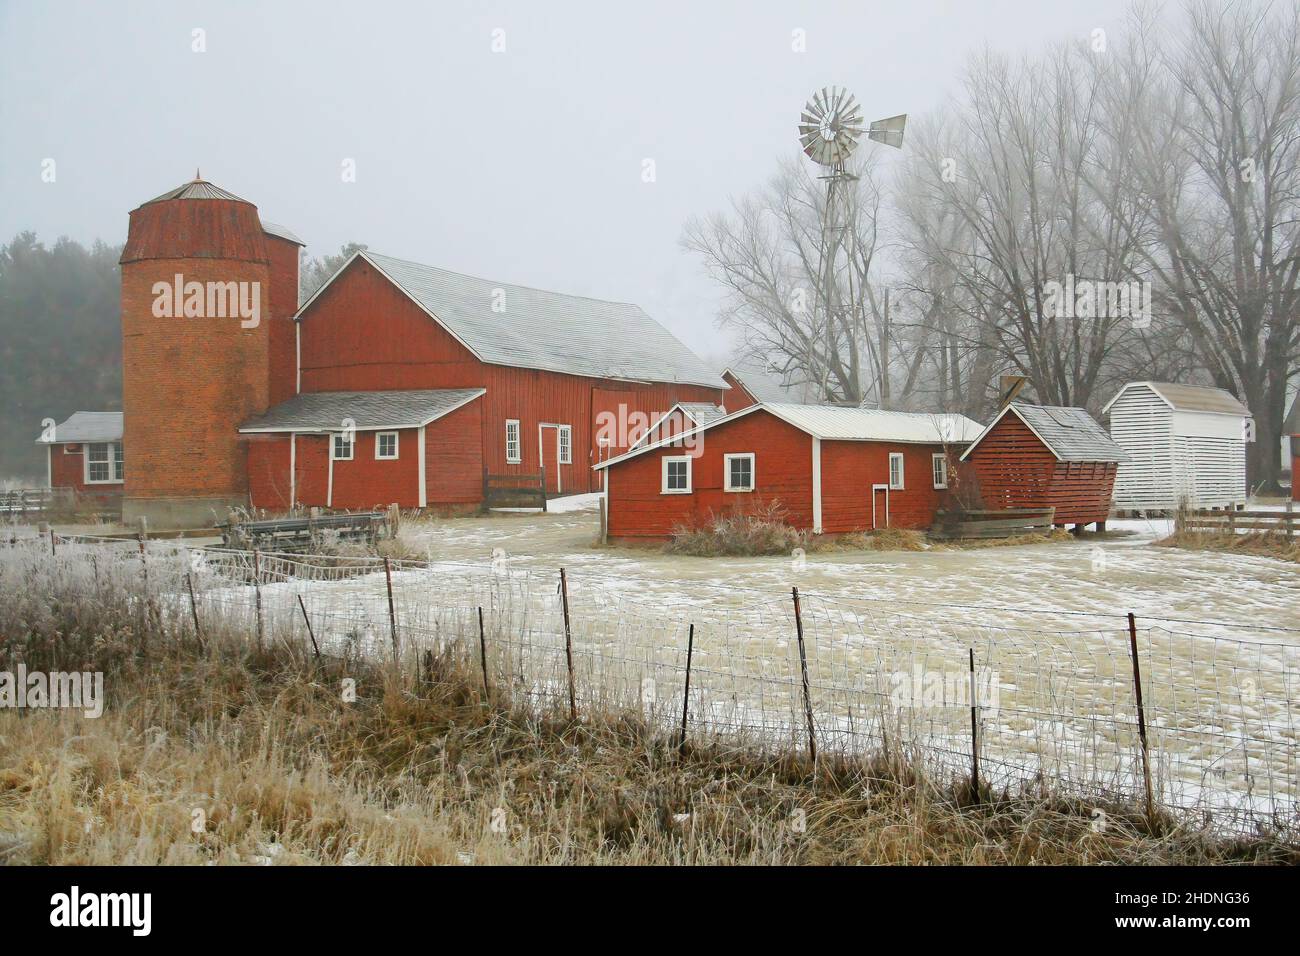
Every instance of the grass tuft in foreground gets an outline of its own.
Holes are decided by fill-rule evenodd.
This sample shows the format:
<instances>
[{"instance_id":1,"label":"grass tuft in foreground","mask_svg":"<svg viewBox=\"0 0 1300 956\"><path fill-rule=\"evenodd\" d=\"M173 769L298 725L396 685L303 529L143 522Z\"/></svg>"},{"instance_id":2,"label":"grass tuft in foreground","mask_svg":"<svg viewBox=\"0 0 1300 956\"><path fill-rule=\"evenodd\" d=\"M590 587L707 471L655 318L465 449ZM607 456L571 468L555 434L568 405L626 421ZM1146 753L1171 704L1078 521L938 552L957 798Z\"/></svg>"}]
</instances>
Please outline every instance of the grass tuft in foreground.
<instances>
[{"instance_id":1,"label":"grass tuft in foreground","mask_svg":"<svg viewBox=\"0 0 1300 956\"><path fill-rule=\"evenodd\" d=\"M1180 829L1164 818L1153 824L1124 804L1087 804L1054 796L1047 784L1019 794L984 792L975 804L966 785L939 786L902 759L829 757L814 768L798 755L773 755L694 742L683 750L627 712L587 713L575 725L564 714L531 712L501 694L488 703L473 659L449 650L401 667L316 660L301 647L250 653L246 634L209 634L202 650L190 634L154 632L146 644L127 625L81 645L79 667L104 670L109 705L99 720L64 711L0 711L0 861L16 864L423 864L502 863L568 864L869 863L1009 864L1300 862L1300 852L1264 839L1236 842ZM28 668L50 667L58 641L25 642ZM356 701L343 701L343 679L356 681ZM71 601L52 613L76 613Z\"/></svg>"}]
</instances>

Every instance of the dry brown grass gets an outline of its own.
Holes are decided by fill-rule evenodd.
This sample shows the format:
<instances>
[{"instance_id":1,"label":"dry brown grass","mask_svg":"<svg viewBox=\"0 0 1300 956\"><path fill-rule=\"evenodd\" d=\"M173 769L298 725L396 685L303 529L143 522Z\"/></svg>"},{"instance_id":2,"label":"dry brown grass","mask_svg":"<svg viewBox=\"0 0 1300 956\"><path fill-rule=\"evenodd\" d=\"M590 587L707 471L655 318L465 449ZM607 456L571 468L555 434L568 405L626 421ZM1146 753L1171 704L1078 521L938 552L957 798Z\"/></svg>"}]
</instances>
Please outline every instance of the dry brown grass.
<instances>
[{"instance_id":1,"label":"dry brown grass","mask_svg":"<svg viewBox=\"0 0 1300 956\"><path fill-rule=\"evenodd\" d=\"M484 699L472 664L449 654L422 663L419 676L387 667L316 665L289 649L258 657L229 634L201 652L188 641L153 641L148 662L109 641L103 656L110 706L98 721L55 711L0 712L0 861L49 864L353 863L390 864L518 863L562 864L869 863L1007 864L1297 862L1300 854L1266 841L1221 841L1162 822L1154 829L1129 807L1104 804L1110 822L1103 833L1091 828L1094 805L1056 799L1045 793L989 794L972 807L960 788L939 787L894 760L829 758L814 769L801 758L688 746L685 755L629 714L587 714L579 724ZM357 702L344 703L338 690L345 674L357 681Z\"/></svg>"},{"instance_id":2,"label":"dry brown grass","mask_svg":"<svg viewBox=\"0 0 1300 956\"><path fill-rule=\"evenodd\" d=\"M1285 535L1264 533L1242 534L1218 534L1181 531L1155 542L1157 546L1174 547L1189 550L1205 550L1265 557L1300 563L1300 538L1287 539Z\"/></svg>"}]
</instances>

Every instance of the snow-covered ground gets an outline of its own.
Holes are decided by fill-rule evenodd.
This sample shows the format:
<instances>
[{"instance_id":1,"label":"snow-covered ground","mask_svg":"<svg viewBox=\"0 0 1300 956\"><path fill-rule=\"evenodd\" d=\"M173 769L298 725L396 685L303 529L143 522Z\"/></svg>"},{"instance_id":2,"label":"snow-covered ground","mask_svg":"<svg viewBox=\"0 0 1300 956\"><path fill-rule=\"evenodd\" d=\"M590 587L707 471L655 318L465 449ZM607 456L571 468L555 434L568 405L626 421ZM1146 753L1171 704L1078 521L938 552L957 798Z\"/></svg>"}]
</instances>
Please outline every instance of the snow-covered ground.
<instances>
[{"instance_id":1,"label":"snow-covered ground","mask_svg":"<svg viewBox=\"0 0 1300 956\"><path fill-rule=\"evenodd\" d=\"M989 699L981 699L981 747L989 774L1024 779L1039 771L1084 785L1141 792L1127 612L1135 614L1155 783L1167 804L1219 810L1245 804L1266 813L1295 813L1300 695L1300 566L1267 558L1153 546L1172 529L1169 520L1117 520L1105 536L1028 546L898 552L839 552L759 558L692 558L643 549L598 547L597 495L555 500L549 513L517 512L404 523L402 538L428 562L398 566L392 577L398 618L409 640L477 635L476 608L484 607L489 654L517 686L544 694L563 693L565 658L557 572L566 568L580 696L596 691L642 704L667 720L678 720L688 636L694 625L691 720L797 738L804 721L791 587L800 590L811 695L823 740L919 740L960 768L969 758L969 713L963 696L971 650ZM342 573L332 566L261 588L268 619L300 627L297 597L302 594L321 639L337 648L346 634L361 649L385 653L390 640L383 572ZM201 602L251 609L246 588L207 577ZM938 707L921 700L920 687L935 677L945 686Z\"/></svg>"}]
</instances>

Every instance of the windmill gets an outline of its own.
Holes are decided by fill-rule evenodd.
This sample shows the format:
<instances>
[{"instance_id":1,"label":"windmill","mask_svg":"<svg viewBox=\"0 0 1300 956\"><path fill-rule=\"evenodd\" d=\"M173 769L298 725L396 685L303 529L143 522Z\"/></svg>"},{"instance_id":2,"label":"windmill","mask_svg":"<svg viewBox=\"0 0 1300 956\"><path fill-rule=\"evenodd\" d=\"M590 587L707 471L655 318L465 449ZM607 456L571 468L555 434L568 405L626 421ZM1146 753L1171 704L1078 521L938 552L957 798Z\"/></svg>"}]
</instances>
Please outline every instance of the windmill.
<instances>
[{"instance_id":1,"label":"windmill","mask_svg":"<svg viewBox=\"0 0 1300 956\"><path fill-rule=\"evenodd\" d=\"M869 139L901 149L907 115L903 114L873 122L868 129L863 127L861 110L854 96L844 88L828 87L817 91L804 107L798 129L803 152L826 171L819 177L827 183L819 253L818 286L814 298L814 336L816 332L816 306L821 302L825 319L828 361L823 369L817 369L809 362L809 373L814 378L820 377L823 397L830 373L829 357L834 351L834 333L831 318L842 310L836 277L839 254L846 246L846 233L849 227L847 204L851 201L852 183L858 178L847 170L847 162L864 131ZM855 303L851 268L849 274L849 303Z\"/></svg>"}]
</instances>

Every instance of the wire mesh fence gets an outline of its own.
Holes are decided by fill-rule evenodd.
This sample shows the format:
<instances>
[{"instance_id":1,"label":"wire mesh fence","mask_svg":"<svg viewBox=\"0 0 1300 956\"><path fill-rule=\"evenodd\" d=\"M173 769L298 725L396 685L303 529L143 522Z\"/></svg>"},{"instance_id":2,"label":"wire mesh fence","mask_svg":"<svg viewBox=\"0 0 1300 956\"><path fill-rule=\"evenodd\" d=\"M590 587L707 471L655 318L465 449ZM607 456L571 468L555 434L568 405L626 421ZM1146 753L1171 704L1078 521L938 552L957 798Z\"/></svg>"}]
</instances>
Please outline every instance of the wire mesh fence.
<instances>
[{"instance_id":1,"label":"wire mesh fence","mask_svg":"<svg viewBox=\"0 0 1300 956\"><path fill-rule=\"evenodd\" d=\"M968 776L977 753L981 780L996 788L1029 788L1086 799L1144 802L1148 795L1162 809L1218 828L1297 835L1297 699L1300 670L1300 632L1288 629L1024 609L924 605L799 594L739 588L687 594L670 602L579 575L521 569L500 560L475 564L192 548L181 541L140 541L56 536L10 541L0 565L0 581L17 582L39 574L60 577L68 587L137 589L178 627L222 627L268 645L316 643L322 653L353 659L417 656L426 650L454 650L483 668L484 684L541 708L574 706L580 714L603 708L631 709L662 730L738 746L835 754L890 753L942 777Z\"/></svg>"}]
</instances>

